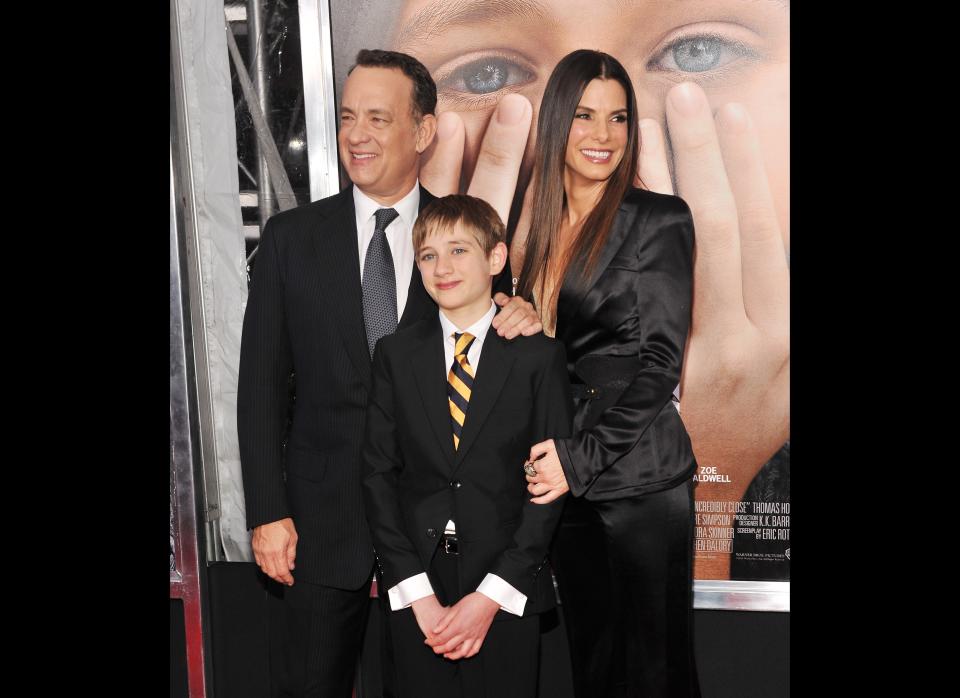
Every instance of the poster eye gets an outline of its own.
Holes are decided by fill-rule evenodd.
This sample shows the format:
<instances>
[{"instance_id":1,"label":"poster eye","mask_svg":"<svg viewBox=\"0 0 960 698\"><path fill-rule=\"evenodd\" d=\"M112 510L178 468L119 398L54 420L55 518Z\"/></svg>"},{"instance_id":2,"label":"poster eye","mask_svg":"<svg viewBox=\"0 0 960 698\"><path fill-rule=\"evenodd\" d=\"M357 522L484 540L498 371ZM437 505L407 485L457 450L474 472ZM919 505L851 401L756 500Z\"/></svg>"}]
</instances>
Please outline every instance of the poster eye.
<instances>
[{"instance_id":1,"label":"poster eye","mask_svg":"<svg viewBox=\"0 0 960 698\"><path fill-rule=\"evenodd\" d=\"M484 57L466 64L453 71L449 77L442 82L442 86L462 92L474 94L489 94L505 88L528 82L533 78L533 74L515 62L501 57Z\"/></svg>"},{"instance_id":2,"label":"poster eye","mask_svg":"<svg viewBox=\"0 0 960 698\"><path fill-rule=\"evenodd\" d=\"M680 38L670 43L650 61L649 69L689 73L700 73L719 69L741 58L756 57L755 51L741 42L717 35L699 34Z\"/></svg>"},{"instance_id":3,"label":"poster eye","mask_svg":"<svg viewBox=\"0 0 960 698\"><path fill-rule=\"evenodd\" d=\"M724 44L719 39L708 37L695 37L690 39L678 41L672 48L672 54L675 62L680 69L686 72L701 72L715 67L720 61Z\"/></svg>"}]
</instances>

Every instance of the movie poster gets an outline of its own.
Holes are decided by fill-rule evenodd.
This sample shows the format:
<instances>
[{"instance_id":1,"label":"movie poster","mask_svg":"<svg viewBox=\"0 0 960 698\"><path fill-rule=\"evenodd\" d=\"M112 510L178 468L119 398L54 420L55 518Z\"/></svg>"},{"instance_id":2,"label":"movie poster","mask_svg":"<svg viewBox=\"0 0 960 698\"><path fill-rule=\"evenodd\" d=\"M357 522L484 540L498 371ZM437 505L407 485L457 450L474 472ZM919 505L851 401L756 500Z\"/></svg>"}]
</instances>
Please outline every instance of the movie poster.
<instances>
[{"instance_id":1,"label":"movie poster","mask_svg":"<svg viewBox=\"0 0 960 698\"><path fill-rule=\"evenodd\" d=\"M695 575L698 580L749 580L790 581L789 389L789 0L612 1L536 0L330 0L335 89L339 91L359 48L390 48L413 54L429 68L438 86L438 113L455 111L463 122L463 154L458 160L460 191L468 190L480 148L503 95L522 93L533 106L532 124L513 191L510 225L516 224L531 175L538 105L551 70L564 55L578 48L600 49L620 59L634 80L641 119L642 154L661 151L663 178L647 188L681 195L693 210L696 236L693 318L680 388L680 411L697 455ZM671 89L683 82L695 82L707 98L707 120L670 107ZM704 139L708 160L690 145ZM431 190L430 178L421 171L421 182Z\"/></svg>"}]
</instances>

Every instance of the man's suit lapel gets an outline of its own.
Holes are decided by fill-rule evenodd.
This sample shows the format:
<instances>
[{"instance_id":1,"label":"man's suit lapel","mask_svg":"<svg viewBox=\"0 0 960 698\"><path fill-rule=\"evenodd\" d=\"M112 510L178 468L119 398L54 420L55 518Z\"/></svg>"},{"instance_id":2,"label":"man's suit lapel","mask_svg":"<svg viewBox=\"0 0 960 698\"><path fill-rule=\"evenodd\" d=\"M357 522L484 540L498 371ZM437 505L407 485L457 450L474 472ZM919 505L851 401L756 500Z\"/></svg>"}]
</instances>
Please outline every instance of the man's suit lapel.
<instances>
[{"instance_id":1,"label":"man's suit lapel","mask_svg":"<svg viewBox=\"0 0 960 698\"><path fill-rule=\"evenodd\" d=\"M332 304L323 304L326 308L332 305L338 317L338 322L349 357L364 383L369 386L371 379L371 364L363 320L361 283L359 267L356 220L352 186L339 194L339 199L313 236L314 247L320 264L320 277L325 298L334 300Z\"/></svg>"},{"instance_id":2,"label":"man's suit lapel","mask_svg":"<svg viewBox=\"0 0 960 698\"><path fill-rule=\"evenodd\" d=\"M437 306L427 293L423 285L421 276L415 262L413 266L408 290L407 301L398 326L401 328L406 327L426 317L430 312L437 313ZM419 212L436 198L420 185L420 191Z\"/></svg>"},{"instance_id":3,"label":"man's suit lapel","mask_svg":"<svg viewBox=\"0 0 960 698\"><path fill-rule=\"evenodd\" d=\"M561 337L561 324L575 315L590 289L595 285L625 241L638 212L638 207L621 203L609 234L602 249L596 265L586 283L579 282L585 259L579 258L571 263L564 277L560 292L562 303L558 303L558 313L556 331L556 337ZM567 312L559 313L561 306Z\"/></svg>"},{"instance_id":4,"label":"man's suit lapel","mask_svg":"<svg viewBox=\"0 0 960 698\"><path fill-rule=\"evenodd\" d=\"M499 336L491 326L483 344L480 362L476 370L476 374L460 441L453 464L454 472L461 464L495 405L515 359L506 340Z\"/></svg>"},{"instance_id":5,"label":"man's suit lapel","mask_svg":"<svg viewBox=\"0 0 960 698\"><path fill-rule=\"evenodd\" d=\"M404 328L428 316L430 312L437 314L437 307L426 291L423 285L421 275L418 269L414 264L408 289L407 302L397 328Z\"/></svg>"},{"instance_id":6,"label":"man's suit lapel","mask_svg":"<svg viewBox=\"0 0 960 698\"><path fill-rule=\"evenodd\" d=\"M321 221L313 238L314 246L320 266L321 285L326 298L333 299L347 353L364 383L369 386L371 379L371 364L363 319L362 296L355 210L352 186L341 192L326 217ZM412 271L405 308L398 326L407 326L436 311L436 306L424 289L418 269L414 267ZM421 186L419 210L436 198Z\"/></svg>"},{"instance_id":7,"label":"man's suit lapel","mask_svg":"<svg viewBox=\"0 0 960 698\"><path fill-rule=\"evenodd\" d=\"M447 463L452 465L454 458L453 435L447 395L446 374L442 332L438 315L435 313L432 320L426 322L418 342L419 351L415 351L411 361L416 378L416 385L420 395L425 413Z\"/></svg>"}]
</instances>

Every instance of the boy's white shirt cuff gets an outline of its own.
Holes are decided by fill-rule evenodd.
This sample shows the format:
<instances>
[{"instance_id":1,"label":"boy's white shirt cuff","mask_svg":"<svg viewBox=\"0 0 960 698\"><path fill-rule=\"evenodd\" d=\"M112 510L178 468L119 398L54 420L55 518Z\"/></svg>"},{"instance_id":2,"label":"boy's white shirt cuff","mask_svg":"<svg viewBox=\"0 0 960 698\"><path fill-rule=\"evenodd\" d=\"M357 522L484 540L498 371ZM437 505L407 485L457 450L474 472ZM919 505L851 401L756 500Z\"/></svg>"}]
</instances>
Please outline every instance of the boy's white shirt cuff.
<instances>
[{"instance_id":1,"label":"boy's white shirt cuff","mask_svg":"<svg viewBox=\"0 0 960 698\"><path fill-rule=\"evenodd\" d=\"M503 579L489 572L479 585L477 591L485 595L498 604L502 610L518 616L522 616L527 597Z\"/></svg>"},{"instance_id":2,"label":"boy's white shirt cuff","mask_svg":"<svg viewBox=\"0 0 960 698\"><path fill-rule=\"evenodd\" d=\"M522 616L527 597L497 575L488 573L477 588L478 592L482 593L499 605L502 610L515 615ZM412 577L407 578L388 590L388 594L391 610L400 610L411 606L414 601L435 594L426 573L421 573Z\"/></svg>"},{"instance_id":3,"label":"boy's white shirt cuff","mask_svg":"<svg viewBox=\"0 0 960 698\"><path fill-rule=\"evenodd\" d=\"M403 580L387 591L391 609L395 611L410 607L414 601L435 594L425 572Z\"/></svg>"}]
</instances>

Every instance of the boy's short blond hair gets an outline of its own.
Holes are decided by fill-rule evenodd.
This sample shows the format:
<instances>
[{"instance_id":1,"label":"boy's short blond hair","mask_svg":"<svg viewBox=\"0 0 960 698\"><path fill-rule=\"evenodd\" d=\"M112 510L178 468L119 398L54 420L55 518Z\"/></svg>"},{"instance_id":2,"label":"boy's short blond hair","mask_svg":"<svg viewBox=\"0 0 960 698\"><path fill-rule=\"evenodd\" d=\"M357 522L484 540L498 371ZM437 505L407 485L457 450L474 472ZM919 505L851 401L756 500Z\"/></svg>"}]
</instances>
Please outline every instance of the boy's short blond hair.
<instances>
[{"instance_id":1,"label":"boy's short blond hair","mask_svg":"<svg viewBox=\"0 0 960 698\"><path fill-rule=\"evenodd\" d=\"M483 200L469 195L454 194L437 199L422 209L414 224L412 233L414 250L418 253L429 235L452 229L458 221L474 236L487 257L499 242L506 242L505 226L494 208Z\"/></svg>"}]
</instances>

